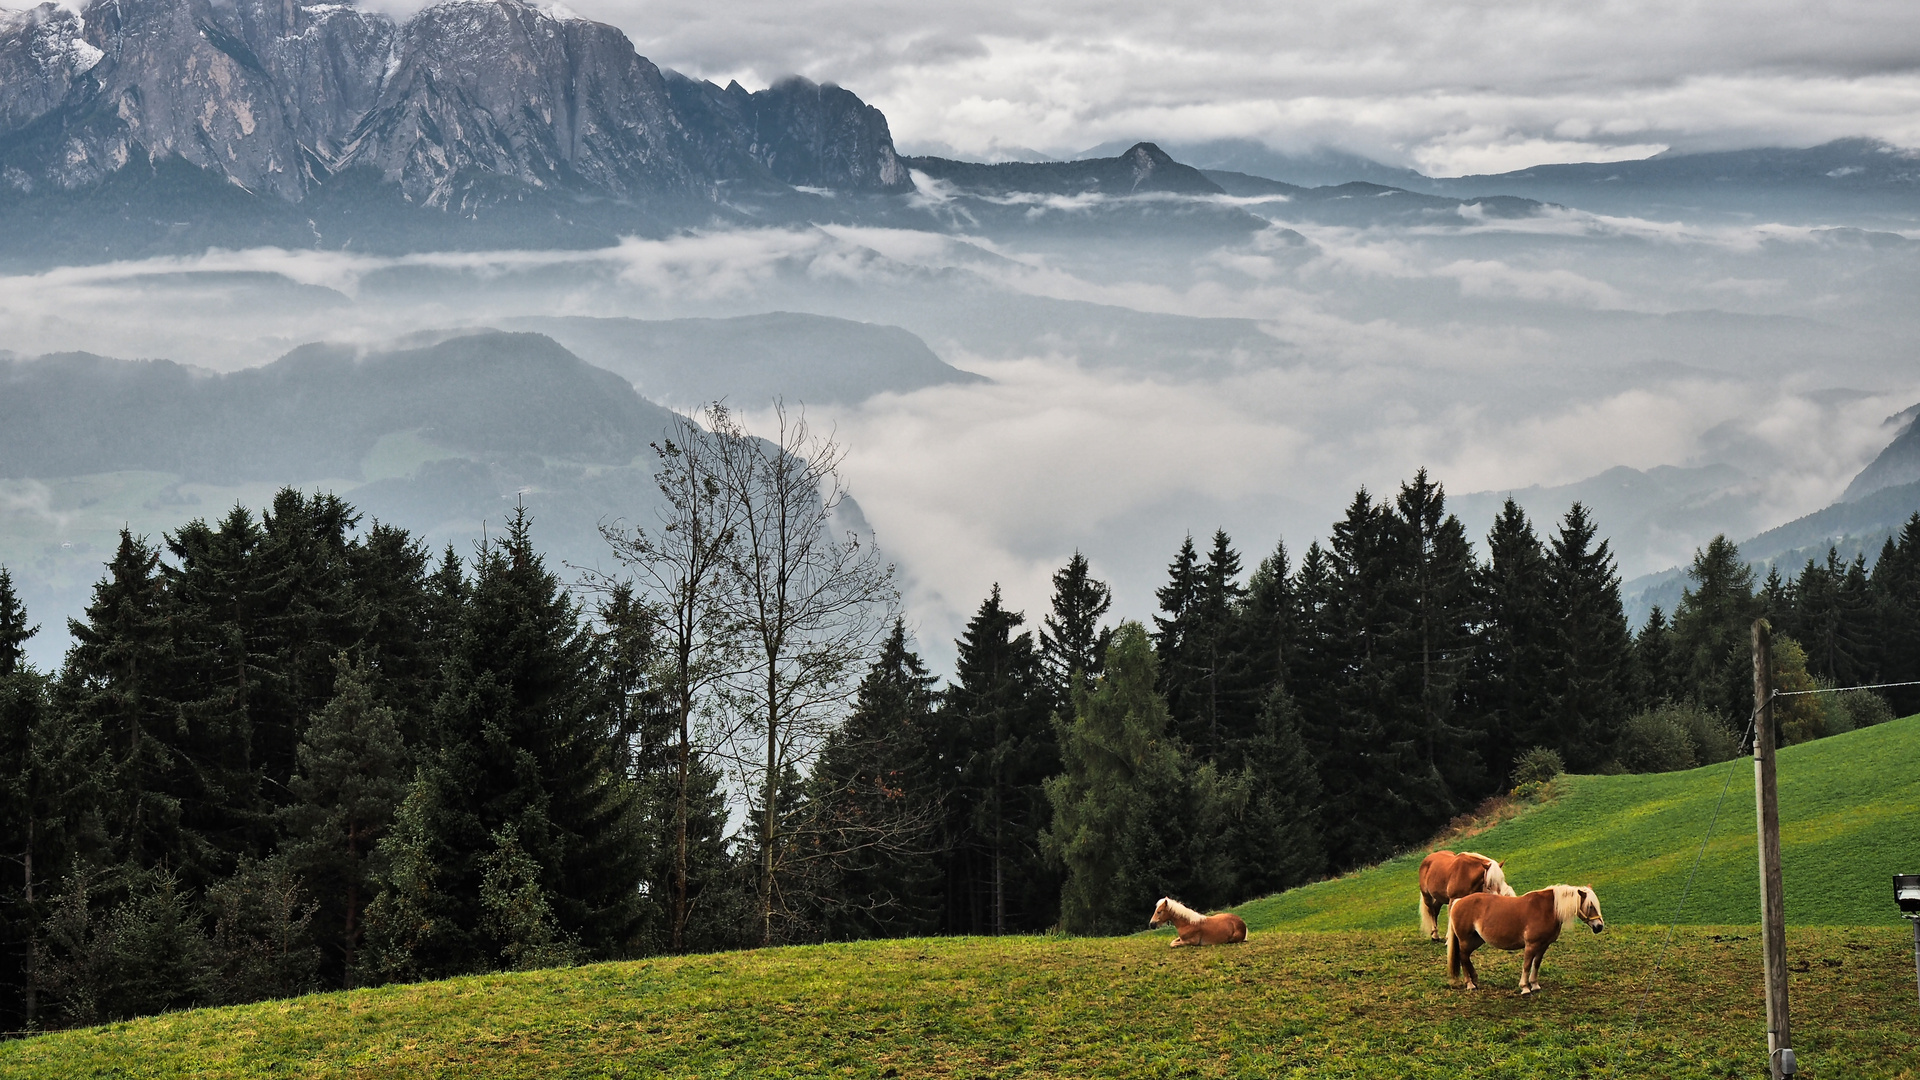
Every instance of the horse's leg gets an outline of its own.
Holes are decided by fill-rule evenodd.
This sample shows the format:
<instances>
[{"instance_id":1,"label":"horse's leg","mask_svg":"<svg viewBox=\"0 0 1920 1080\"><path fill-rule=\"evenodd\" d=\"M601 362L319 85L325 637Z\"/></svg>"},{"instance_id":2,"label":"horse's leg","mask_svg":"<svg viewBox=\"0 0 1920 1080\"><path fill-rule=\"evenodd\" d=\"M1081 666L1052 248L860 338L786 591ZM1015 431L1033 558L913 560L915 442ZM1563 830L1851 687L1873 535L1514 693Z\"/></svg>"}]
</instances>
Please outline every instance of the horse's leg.
<instances>
[{"instance_id":1,"label":"horse's leg","mask_svg":"<svg viewBox=\"0 0 1920 1080\"><path fill-rule=\"evenodd\" d=\"M1468 928L1462 936L1460 951L1460 959L1466 978L1466 989L1473 990L1478 989L1477 972L1471 960L1472 953L1485 941L1474 929Z\"/></svg>"},{"instance_id":2,"label":"horse's leg","mask_svg":"<svg viewBox=\"0 0 1920 1080\"><path fill-rule=\"evenodd\" d=\"M1522 993L1525 994L1539 991L1540 985L1538 975L1549 942L1529 942L1526 947L1525 960L1522 979Z\"/></svg>"}]
</instances>

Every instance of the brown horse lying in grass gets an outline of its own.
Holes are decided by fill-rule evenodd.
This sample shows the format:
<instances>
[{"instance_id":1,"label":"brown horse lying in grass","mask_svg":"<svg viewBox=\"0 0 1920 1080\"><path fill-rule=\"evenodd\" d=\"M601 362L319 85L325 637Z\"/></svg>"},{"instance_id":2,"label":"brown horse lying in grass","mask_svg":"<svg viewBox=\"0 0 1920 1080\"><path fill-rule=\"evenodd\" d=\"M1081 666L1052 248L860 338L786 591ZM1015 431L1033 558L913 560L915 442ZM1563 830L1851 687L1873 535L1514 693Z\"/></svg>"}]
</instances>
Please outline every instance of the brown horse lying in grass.
<instances>
[{"instance_id":1,"label":"brown horse lying in grass","mask_svg":"<svg viewBox=\"0 0 1920 1080\"><path fill-rule=\"evenodd\" d=\"M1443 851L1435 851L1424 859L1419 870L1420 911L1422 927L1431 940L1439 941L1438 915L1443 906L1464 896L1482 892L1511 896L1516 895L1505 878L1503 865L1486 856L1473 852Z\"/></svg>"},{"instance_id":2,"label":"brown horse lying in grass","mask_svg":"<svg viewBox=\"0 0 1920 1080\"><path fill-rule=\"evenodd\" d=\"M1564 925L1578 918L1597 934L1605 928L1602 913L1592 888L1585 886L1553 885L1515 898L1480 892L1455 901L1449 914L1448 955L1450 980L1465 971L1467 989L1478 989L1477 976L1470 955L1483 943L1508 951L1525 949L1519 988L1522 996L1540 990L1539 969L1546 950L1559 936Z\"/></svg>"},{"instance_id":3,"label":"brown horse lying in grass","mask_svg":"<svg viewBox=\"0 0 1920 1080\"><path fill-rule=\"evenodd\" d=\"M1157 928L1169 922L1176 928L1176 936L1170 947L1192 945L1214 945L1244 942L1247 934L1246 925L1241 917L1230 912L1211 915L1203 915L1167 896L1159 900L1148 928Z\"/></svg>"}]
</instances>

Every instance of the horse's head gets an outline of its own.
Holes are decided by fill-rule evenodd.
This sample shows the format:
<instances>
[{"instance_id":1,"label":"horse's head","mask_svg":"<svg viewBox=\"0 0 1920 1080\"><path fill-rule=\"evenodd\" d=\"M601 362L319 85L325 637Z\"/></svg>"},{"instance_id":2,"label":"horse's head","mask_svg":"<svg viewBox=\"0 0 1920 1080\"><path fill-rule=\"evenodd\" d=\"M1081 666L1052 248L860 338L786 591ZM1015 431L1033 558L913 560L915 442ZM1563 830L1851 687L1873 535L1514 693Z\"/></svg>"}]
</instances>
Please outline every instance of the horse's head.
<instances>
[{"instance_id":1,"label":"horse's head","mask_svg":"<svg viewBox=\"0 0 1920 1080\"><path fill-rule=\"evenodd\" d=\"M1505 896L1515 896L1516 893L1506 878L1504 864L1491 860L1485 872L1485 891Z\"/></svg>"},{"instance_id":2,"label":"horse's head","mask_svg":"<svg viewBox=\"0 0 1920 1080\"><path fill-rule=\"evenodd\" d=\"M1576 887L1577 898L1576 916L1588 925L1595 934L1604 931L1604 919L1595 893L1591 886Z\"/></svg>"},{"instance_id":3,"label":"horse's head","mask_svg":"<svg viewBox=\"0 0 1920 1080\"><path fill-rule=\"evenodd\" d=\"M1149 929L1157 928L1171 921L1173 917L1170 907L1170 898L1163 897L1158 901L1149 925Z\"/></svg>"}]
</instances>

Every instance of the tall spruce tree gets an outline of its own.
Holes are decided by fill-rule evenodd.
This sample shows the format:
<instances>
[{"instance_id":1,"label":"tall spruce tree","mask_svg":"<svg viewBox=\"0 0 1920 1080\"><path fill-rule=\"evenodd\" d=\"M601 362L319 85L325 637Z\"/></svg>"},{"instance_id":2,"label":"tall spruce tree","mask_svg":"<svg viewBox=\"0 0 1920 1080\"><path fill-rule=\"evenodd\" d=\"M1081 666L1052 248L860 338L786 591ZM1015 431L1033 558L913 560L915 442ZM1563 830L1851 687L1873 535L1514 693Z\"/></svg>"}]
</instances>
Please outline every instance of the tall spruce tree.
<instances>
[{"instance_id":1,"label":"tall spruce tree","mask_svg":"<svg viewBox=\"0 0 1920 1080\"><path fill-rule=\"evenodd\" d=\"M1228 626L1222 710L1231 738L1244 738L1256 724L1249 722L1265 709L1270 690L1285 683L1300 640L1298 601L1284 542L1277 543L1275 549L1254 568Z\"/></svg>"},{"instance_id":2,"label":"tall spruce tree","mask_svg":"<svg viewBox=\"0 0 1920 1080\"><path fill-rule=\"evenodd\" d=\"M29 625L27 614L17 595L10 573L4 566L0 566L0 677L11 675L25 664L24 644L38 633L38 626Z\"/></svg>"},{"instance_id":3,"label":"tall spruce tree","mask_svg":"<svg viewBox=\"0 0 1920 1080\"><path fill-rule=\"evenodd\" d=\"M183 799L195 794L188 749L181 746L178 710L173 697L176 634L159 570L159 552L124 529L105 576L95 587L83 620L69 620L72 647L57 687L58 707L98 725L106 762L101 786L105 794L103 817L111 844L108 862L134 871L164 865L202 881L213 881L220 869L220 848L183 823Z\"/></svg>"},{"instance_id":4,"label":"tall spruce tree","mask_svg":"<svg viewBox=\"0 0 1920 1080\"><path fill-rule=\"evenodd\" d=\"M1125 621L1117 630L1108 655L1105 674L1092 689L1077 692L1072 718L1056 718L1064 768L1045 783L1054 816L1045 837L1047 850L1067 871L1061 902L1062 925L1073 934L1113 934L1136 928L1157 897L1174 891L1183 877L1182 852L1166 837L1177 830L1163 815L1180 812L1183 782L1181 753L1170 737L1170 715L1157 689L1157 660L1143 626Z\"/></svg>"},{"instance_id":5,"label":"tall spruce tree","mask_svg":"<svg viewBox=\"0 0 1920 1080\"><path fill-rule=\"evenodd\" d=\"M1652 606L1645 623L1635 637L1633 649L1635 680L1635 703L1640 708L1652 708L1665 701L1679 700L1681 696L1680 686L1675 674L1671 625L1663 609L1657 604Z\"/></svg>"},{"instance_id":6,"label":"tall spruce tree","mask_svg":"<svg viewBox=\"0 0 1920 1080\"><path fill-rule=\"evenodd\" d=\"M1113 630L1100 624L1112 605L1111 588L1091 576L1088 560L1077 549L1068 564L1052 575L1054 590L1050 613L1041 620L1040 643L1047 683L1056 709L1069 709L1074 676L1089 681L1099 676Z\"/></svg>"},{"instance_id":7,"label":"tall spruce tree","mask_svg":"<svg viewBox=\"0 0 1920 1080\"><path fill-rule=\"evenodd\" d=\"M1283 686L1275 685L1240 753L1240 778L1246 792L1243 808L1235 814L1222 843L1233 877L1217 903L1234 903L1288 889L1315 879L1327 869L1321 834L1319 773L1301 735L1299 710Z\"/></svg>"},{"instance_id":8,"label":"tall spruce tree","mask_svg":"<svg viewBox=\"0 0 1920 1080\"><path fill-rule=\"evenodd\" d=\"M1168 570L1168 583L1155 590L1160 612L1153 617L1154 629L1151 635L1157 657L1161 694L1168 700L1170 711L1177 717L1187 712L1196 677L1192 669L1191 653L1204 589L1204 572L1191 535L1187 535Z\"/></svg>"},{"instance_id":9,"label":"tall spruce tree","mask_svg":"<svg viewBox=\"0 0 1920 1080\"><path fill-rule=\"evenodd\" d=\"M1722 536L1715 537L1704 549L1698 550L1687 573L1692 583L1684 592L1673 618L1674 669L1681 697L1712 711L1736 730L1743 730L1752 708L1750 626L1761 610L1755 595L1753 570L1740 559L1737 546Z\"/></svg>"},{"instance_id":10,"label":"tall spruce tree","mask_svg":"<svg viewBox=\"0 0 1920 1080\"><path fill-rule=\"evenodd\" d=\"M880 654L861 683L855 705L845 724L831 735L811 776L813 817L807 829L825 840L820 847L830 855L815 917L827 939L911 936L937 932L941 928L945 875L937 847L942 779L935 753L935 681L908 643L903 622L897 618Z\"/></svg>"},{"instance_id":11,"label":"tall spruce tree","mask_svg":"<svg viewBox=\"0 0 1920 1080\"><path fill-rule=\"evenodd\" d=\"M237 505L216 527L196 519L164 539L173 562L158 566L164 582L164 607L173 630L172 684L168 692L177 714L172 747L188 767L179 771L181 823L218 850L218 865L186 872L182 883L203 890L232 870L240 858L265 856L272 845L271 809L263 789L256 725L277 705L271 686L277 675L271 657L263 654L255 631L267 605L261 579L272 572L257 555L262 534L249 511Z\"/></svg>"},{"instance_id":12,"label":"tall spruce tree","mask_svg":"<svg viewBox=\"0 0 1920 1080\"><path fill-rule=\"evenodd\" d=\"M1059 751L1050 719L1051 703L1040 658L1030 632L1019 631L1025 616L1005 608L997 583L957 641L956 682L946 690L940 712L940 743L957 783L947 802L948 924L953 932L996 933L1043 928L1054 921L1058 881L1039 851L1039 838L1051 811L1041 783L1059 769Z\"/></svg>"},{"instance_id":13,"label":"tall spruce tree","mask_svg":"<svg viewBox=\"0 0 1920 1080\"><path fill-rule=\"evenodd\" d=\"M480 549L462 617L449 649L445 690L434 713L430 763L422 772L425 823L418 839L429 853L444 914L458 930L442 939L442 954L417 960L422 971L472 970L497 964L511 942L489 930L481 895L492 861L505 858L502 837L510 837L515 866L530 866L560 934L576 941L588 956L622 956L631 950L639 919L638 888L644 864L638 801L631 784L616 772L615 719L604 714L605 697L595 675L593 643L575 605L532 545L530 518L522 508L509 521L506 536Z\"/></svg>"},{"instance_id":14,"label":"tall spruce tree","mask_svg":"<svg viewBox=\"0 0 1920 1080\"><path fill-rule=\"evenodd\" d=\"M1395 502L1404 554L1406 624L1396 632L1390 648L1404 656L1417 676L1418 714L1403 722L1427 768L1445 787L1433 795L1438 801L1428 809L1430 828L1481 797L1486 780L1476 736L1455 715L1462 682L1473 660L1479 610L1473 554L1462 523L1446 510L1444 488L1421 469L1400 489Z\"/></svg>"},{"instance_id":15,"label":"tall spruce tree","mask_svg":"<svg viewBox=\"0 0 1920 1080\"><path fill-rule=\"evenodd\" d=\"M1888 539L1872 571L1871 588L1878 617L1882 647L1881 680L1888 682L1920 681L1920 512L1911 516L1896 536ZM1920 711L1920 686L1888 689L1886 695L1897 716Z\"/></svg>"},{"instance_id":16,"label":"tall spruce tree","mask_svg":"<svg viewBox=\"0 0 1920 1080\"><path fill-rule=\"evenodd\" d=\"M1549 671L1542 727L1523 741L1557 750L1569 768L1591 770L1609 755L1631 704L1632 646L1620 598L1619 581L1607 540L1595 543L1597 527L1582 504L1575 502L1564 517L1547 552L1548 598L1555 616L1553 668Z\"/></svg>"},{"instance_id":17,"label":"tall spruce tree","mask_svg":"<svg viewBox=\"0 0 1920 1080\"><path fill-rule=\"evenodd\" d=\"M1831 546L1823 564L1808 560L1791 590L1793 602L1782 614L1780 630L1800 643L1806 652L1808 672L1832 685L1855 685L1873 681L1875 640L1878 635L1880 607L1874 601L1862 556L1846 563Z\"/></svg>"},{"instance_id":18,"label":"tall spruce tree","mask_svg":"<svg viewBox=\"0 0 1920 1080\"><path fill-rule=\"evenodd\" d=\"M296 767L295 756L304 724L333 698L336 655L359 644L365 633L360 598L356 595L350 534L360 520L358 513L332 493L306 495L289 487L276 493L270 508L262 513L258 552L261 605L254 628L255 650L268 659L262 666L269 674L254 725L255 755L268 782L268 797L277 803L286 802L285 783Z\"/></svg>"},{"instance_id":19,"label":"tall spruce tree","mask_svg":"<svg viewBox=\"0 0 1920 1080\"><path fill-rule=\"evenodd\" d=\"M279 850L318 901L315 934L323 950L322 976L333 985L352 986L367 908L375 892L373 858L405 794L404 749L395 712L378 700L373 674L364 661L353 662L344 653L336 661L335 695L328 705L310 719L296 753L296 769L287 786L295 801L278 811L285 837Z\"/></svg>"},{"instance_id":20,"label":"tall spruce tree","mask_svg":"<svg viewBox=\"0 0 1920 1080\"><path fill-rule=\"evenodd\" d=\"M1158 592L1165 618L1157 617L1162 685L1177 732L1200 759L1218 759L1234 735L1235 718L1245 724L1249 710L1238 710L1234 685L1232 624L1245 589L1239 582L1241 560L1224 530L1216 530L1204 565L1198 562L1189 537L1170 569L1170 583Z\"/></svg>"},{"instance_id":21,"label":"tall spruce tree","mask_svg":"<svg viewBox=\"0 0 1920 1080\"><path fill-rule=\"evenodd\" d=\"M431 637L428 615L430 551L405 529L375 520L346 552L354 588L354 611L361 655L366 658L374 692L394 713L402 734L417 732L439 692L437 677L441 658Z\"/></svg>"},{"instance_id":22,"label":"tall spruce tree","mask_svg":"<svg viewBox=\"0 0 1920 1080\"><path fill-rule=\"evenodd\" d=\"M58 883L83 860L96 854L100 841L94 810L99 800L98 778L101 764L95 726L83 717L54 708L49 678L28 666L18 649L34 632L4 570L0 568L0 1023L12 1032L44 1025L33 961Z\"/></svg>"},{"instance_id":23,"label":"tall spruce tree","mask_svg":"<svg viewBox=\"0 0 1920 1080\"><path fill-rule=\"evenodd\" d=\"M1548 564L1545 550L1524 511L1509 497L1496 518L1487 538L1489 561L1477 573L1485 612L1471 683L1470 699L1477 715L1490 774L1505 782L1515 759L1543 737L1557 625L1549 594Z\"/></svg>"}]
</instances>

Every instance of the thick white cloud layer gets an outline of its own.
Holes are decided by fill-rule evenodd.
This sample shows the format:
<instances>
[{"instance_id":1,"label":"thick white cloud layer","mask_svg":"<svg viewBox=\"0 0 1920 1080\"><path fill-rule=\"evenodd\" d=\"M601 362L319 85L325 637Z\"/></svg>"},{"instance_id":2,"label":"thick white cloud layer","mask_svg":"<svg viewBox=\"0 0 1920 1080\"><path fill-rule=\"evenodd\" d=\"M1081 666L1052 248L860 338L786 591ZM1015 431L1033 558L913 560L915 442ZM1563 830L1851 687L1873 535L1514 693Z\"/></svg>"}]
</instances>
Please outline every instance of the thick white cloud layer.
<instances>
[{"instance_id":1,"label":"thick white cloud layer","mask_svg":"<svg viewBox=\"0 0 1920 1080\"><path fill-rule=\"evenodd\" d=\"M792 72L845 85L885 110L900 144L984 154L1023 145L1061 154L1122 137L1191 140L1246 135L1280 146L1331 144L1442 174L1504 170L1538 162L1642 157L1666 146L1697 148L1813 143L1847 135L1871 135L1905 145L1920 144L1920 6L1904 0L1704 0L1683 4L1646 0L1546 4L1503 0L1344 0L1329 5L1238 1L1196 6L1134 0L986 0L947 6L893 0L577 0L576 11L624 28L644 56L690 74L758 86Z\"/></svg>"}]
</instances>

